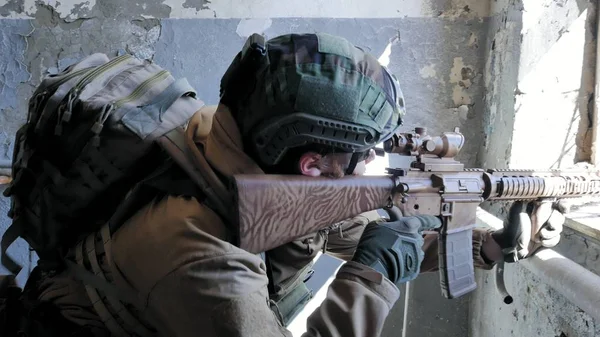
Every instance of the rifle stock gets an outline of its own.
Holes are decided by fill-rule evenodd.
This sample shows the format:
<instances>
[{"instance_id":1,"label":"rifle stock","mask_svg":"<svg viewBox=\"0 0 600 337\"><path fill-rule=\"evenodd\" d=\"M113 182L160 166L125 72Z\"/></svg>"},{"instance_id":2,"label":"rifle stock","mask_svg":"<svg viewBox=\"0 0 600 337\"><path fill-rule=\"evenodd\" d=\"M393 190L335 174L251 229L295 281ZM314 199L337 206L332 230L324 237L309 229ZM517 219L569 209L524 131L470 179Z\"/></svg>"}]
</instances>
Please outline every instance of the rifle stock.
<instances>
[{"instance_id":1,"label":"rifle stock","mask_svg":"<svg viewBox=\"0 0 600 337\"><path fill-rule=\"evenodd\" d=\"M234 179L237 198L238 226L238 238L240 247L252 253L260 253L284 244L309 233L313 233L334 223L349 218L366 211L385 207L391 203L393 180L389 177L346 177L338 179L330 179L318 177L308 177L297 175L235 175Z\"/></svg>"},{"instance_id":2,"label":"rifle stock","mask_svg":"<svg viewBox=\"0 0 600 337\"><path fill-rule=\"evenodd\" d=\"M236 191L236 210L239 221L238 242L239 247L253 253L263 252L357 215L361 213L394 205L398 206L405 216L427 214L440 217L443 226L439 229L439 269L442 294L447 298L460 297L476 288L472 252L472 230L476 223L476 209L483 201L550 200L600 194L600 172L596 170L501 170L466 169L463 164L453 159L464 145L464 136L457 131L444 133L441 137L429 137L424 128L417 128L415 133L398 134L384 144L386 152L417 157L408 169L388 169L388 174L380 176L355 176L336 179L295 175L234 175L233 185Z\"/></svg>"}]
</instances>

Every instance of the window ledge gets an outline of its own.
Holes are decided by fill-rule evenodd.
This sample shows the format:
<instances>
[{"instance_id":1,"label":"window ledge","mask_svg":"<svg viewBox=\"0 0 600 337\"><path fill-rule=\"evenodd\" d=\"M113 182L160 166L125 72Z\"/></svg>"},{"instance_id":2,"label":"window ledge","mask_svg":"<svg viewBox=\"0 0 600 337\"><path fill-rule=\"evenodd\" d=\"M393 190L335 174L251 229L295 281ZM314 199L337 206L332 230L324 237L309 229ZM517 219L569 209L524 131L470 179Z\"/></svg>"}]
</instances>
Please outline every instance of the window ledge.
<instances>
[{"instance_id":1,"label":"window ledge","mask_svg":"<svg viewBox=\"0 0 600 337\"><path fill-rule=\"evenodd\" d=\"M598 275L589 270L553 249L545 249L528 258L520 261L515 266L522 266L532 272L544 282L554 289L572 303L581 309L595 319L600 321L600 294L597 290L600 279ZM479 226L488 227L499 229L503 227L503 221L492 214L478 207L477 212L477 222ZM567 222L567 227L574 223L581 223L583 218L593 218L599 224L597 213L599 212L595 211L590 215L590 210L584 212L583 207L578 207ZM576 213L586 213L586 217L581 217ZM588 228L593 228L582 224ZM594 232L599 233L596 229Z\"/></svg>"},{"instance_id":2,"label":"window ledge","mask_svg":"<svg viewBox=\"0 0 600 337\"><path fill-rule=\"evenodd\" d=\"M568 214L566 214L566 220L565 225L569 228L575 231L600 242L600 201L579 206L574 206Z\"/></svg>"}]
</instances>

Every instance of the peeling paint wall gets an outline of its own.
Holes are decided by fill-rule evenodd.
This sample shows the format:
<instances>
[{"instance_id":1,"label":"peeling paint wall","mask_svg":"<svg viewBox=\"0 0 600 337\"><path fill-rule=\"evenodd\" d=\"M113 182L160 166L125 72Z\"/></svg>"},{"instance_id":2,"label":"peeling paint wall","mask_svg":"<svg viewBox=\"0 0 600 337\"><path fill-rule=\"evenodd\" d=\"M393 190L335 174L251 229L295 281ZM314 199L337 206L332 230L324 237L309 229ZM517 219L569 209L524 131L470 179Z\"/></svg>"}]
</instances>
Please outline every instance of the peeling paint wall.
<instances>
[{"instance_id":1,"label":"peeling paint wall","mask_svg":"<svg viewBox=\"0 0 600 337\"><path fill-rule=\"evenodd\" d=\"M30 78L24 55L27 45L26 39L24 37L30 33L32 29L28 21L14 20L0 20L0 47L2 51L0 55L0 163L7 163L11 159L7 156L12 148L12 140L15 131L24 120L25 115L18 112L17 108L19 101L18 97L22 87L26 85Z\"/></svg>"},{"instance_id":2,"label":"peeling paint wall","mask_svg":"<svg viewBox=\"0 0 600 337\"><path fill-rule=\"evenodd\" d=\"M521 56L519 64L519 75L515 106L516 116L510 164L511 167L554 168L563 168L571 166L576 162L590 159L591 151L590 137L592 131L587 132L590 122L594 84L594 70L596 43L595 35L596 25L595 21L596 11L595 1L547 1L537 2L525 2L522 19L523 23ZM532 125L538 126L540 131L532 130ZM537 148L541 151L531 151Z\"/></svg>"},{"instance_id":3,"label":"peeling paint wall","mask_svg":"<svg viewBox=\"0 0 600 337\"><path fill-rule=\"evenodd\" d=\"M369 6L357 1L330 3L315 1L314 6L260 1L243 3L182 0L133 2L109 1L56 1L34 2L26 0L0 1L0 13L3 24L29 24L28 30L19 35L8 35L20 56L24 72L30 80L14 88L20 92L10 97L10 111L20 111L10 118L24 118L28 97L43 76L60 71L82 57L94 52L102 52L112 55L128 52L142 58L150 58L172 71L175 75L187 77L207 103L216 103L220 76L251 33L259 32L271 37L282 33L322 31L344 36L356 44L388 59L390 69L399 77L405 95L409 114L406 119L406 131L425 124L431 133L439 133L460 127L467 137L467 143L459 158L474 167L481 132L483 64L483 49L478 47L485 39L486 15L489 10L487 2L459 0L445 1L426 1L412 0L400 5L391 1L378 1ZM0 150L0 158L10 156L9 145ZM211 11L207 19L180 19L204 17ZM16 58L6 55L13 63Z\"/></svg>"},{"instance_id":4,"label":"peeling paint wall","mask_svg":"<svg viewBox=\"0 0 600 337\"><path fill-rule=\"evenodd\" d=\"M460 157L468 166L475 166L481 135L482 114L484 110L483 83L485 66L483 48L486 38L489 2L472 0L427 1L421 0L364 2L355 0L311 1L259 1L149 0L136 2L112 0L66 1L0 0L0 23L3 33L11 48L11 55L2 55L15 75L5 81L12 91L0 92L10 98L1 108L1 117L12 121L5 126L5 146L0 149L0 157L8 160L12 146L10 142L18 126L25 120L28 98L43 76L59 72L82 57L94 52L103 52L112 56L124 52L151 59L168 69L177 77L186 77L199 93L200 98L210 104L217 103L220 78L249 35L256 32L271 37L284 33L320 31L343 36L381 59L399 79L405 96L408 113L404 129L408 131L417 126L426 126L432 135L460 127L468 139ZM468 329L468 301L443 302L440 292L431 292L431 285L439 289L437 275L431 274L410 289L411 310L407 314L409 333L426 332L428 336L438 336L441 331L460 336ZM404 301L400 300L389 317L384 336L398 336L402 331ZM10 253L24 264L30 259L26 244L11 248ZM9 221L0 214L0 228L5 228ZM436 315L440 319L425 324L429 315ZM0 204L6 207L6 199L0 199ZM437 302L441 303L432 307L426 304Z\"/></svg>"},{"instance_id":5,"label":"peeling paint wall","mask_svg":"<svg viewBox=\"0 0 600 337\"><path fill-rule=\"evenodd\" d=\"M490 10L494 14L490 19L486 52L485 107L483 131L484 139L478 160L485 167L536 168L563 168L571 166L576 162L589 160L591 153L591 126L590 119L592 106L596 40L595 33L595 1L555 0L532 1L494 1Z\"/></svg>"},{"instance_id":6,"label":"peeling paint wall","mask_svg":"<svg viewBox=\"0 0 600 337\"><path fill-rule=\"evenodd\" d=\"M91 0L84 1L78 0L47 0L41 2L55 8L61 19L68 21L97 16L109 17L122 16L152 18L277 18L301 17L306 18L320 17L339 18L379 18L402 17L437 17L455 19L479 19L487 16L489 12L489 2L472 0L430 0L426 1L414 0L396 1L374 0L367 4L359 0L339 0L325 1L315 0L301 1L255 0L242 1L230 0L213 1L207 0L160 0L136 2L101 1ZM33 18L39 9L39 3L35 0L2 0L0 4L0 15L7 18Z\"/></svg>"},{"instance_id":7,"label":"peeling paint wall","mask_svg":"<svg viewBox=\"0 0 600 337\"><path fill-rule=\"evenodd\" d=\"M520 54L520 41L522 6L517 2L512 1L503 6L502 1L498 2L494 1L491 10L494 14L490 19L486 39L484 46L485 63L484 96L483 133L484 135L479 152L478 161L483 167L498 168L506 168L509 162L514 119L514 96L518 75L518 65Z\"/></svg>"},{"instance_id":8,"label":"peeling paint wall","mask_svg":"<svg viewBox=\"0 0 600 337\"><path fill-rule=\"evenodd\" d=\"M26 115L19 113L20 97L24 91L28 91L27 84L31 77L24 56L27 46L26 36L31 32L32 28L29 21L17 20L0 20L0 76L0 168L11 163L12 143L16 129L24 122ZM30 257L28 246L24 240L20 239L8 250L10 254L23 264L24 272L19 275L18 281L22 282L26 281ZM8 200L1 195L4 190L4 186L0 184L0 230L3 234L8 224L7 213L9 209Z\"/></svg>"}]
</instances>

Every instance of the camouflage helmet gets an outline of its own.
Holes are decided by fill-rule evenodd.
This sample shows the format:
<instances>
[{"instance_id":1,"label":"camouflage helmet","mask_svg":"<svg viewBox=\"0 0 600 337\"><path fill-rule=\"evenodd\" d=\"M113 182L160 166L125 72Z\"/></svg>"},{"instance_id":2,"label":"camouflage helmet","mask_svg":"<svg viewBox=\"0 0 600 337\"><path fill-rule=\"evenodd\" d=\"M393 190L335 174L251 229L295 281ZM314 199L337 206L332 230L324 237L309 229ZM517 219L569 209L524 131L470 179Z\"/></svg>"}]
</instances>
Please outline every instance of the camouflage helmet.
<instances>
[{"instance_id":1,"label":"camouflage helmet","mask_svg":"<svg viewBox=\"0 0 600 337\"><path fill-rule=\"evenodd\" d=\"M276 37L265 42L264 38L257 34L252 35L232 63L221 81L221 102L231 109L242 135L246 149L263 167L277 164L289 149L305 146L328 148L334 151L355 153L351 165L353 169L358 157L392 136L401 124L404 113L404 99L396 78L371 55L342 38L326 34L289 34Z\"/></svg>"}]
</instances>

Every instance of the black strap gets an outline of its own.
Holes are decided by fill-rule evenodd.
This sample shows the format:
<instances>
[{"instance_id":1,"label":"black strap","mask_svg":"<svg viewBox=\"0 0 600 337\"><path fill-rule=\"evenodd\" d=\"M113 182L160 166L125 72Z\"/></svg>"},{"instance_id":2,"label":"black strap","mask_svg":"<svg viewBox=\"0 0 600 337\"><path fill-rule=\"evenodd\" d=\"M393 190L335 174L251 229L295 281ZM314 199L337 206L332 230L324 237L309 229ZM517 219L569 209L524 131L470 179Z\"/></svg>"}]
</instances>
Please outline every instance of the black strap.
<instances>
[{"instance_id":1,"label":"black strap","mask_svg":"<svg viewBox=\"0 0 600 337\"><path fill-rule=\"evenodd\" d=\"M216 174L213 180L207 179L213 172L207 172L210 168L203 168L193 162L190 158L190 150L186 144L184 132L181 128L176 128L167 133L163 136L157 139L158 144L163 148L200 189L205 197L205 202L211 205L211 209L224 219L225 223L229 226L234 223L229 206L230 201L220 194L227 193L222 186L217 186L217 181ZM218 184L223 184L219 180Z\"/></svg>"},{"instance_id":2,"label":"black strap","mask_svg":"<svg viewBox=\"0 0 600 337\"><path fill-rule=\"evenodd\" d=\"M147 180L144 184L157 190L171 195L195 197L199 201L204 201L205 196L199 186L191 181L189 175L178 165L172 162L169 168L159 175Z\"/></svg>"},{"instance_id":3,"label":"black strap","mask_svg":"<svg viewBox=\"0 0 600 337\"><path fill-rule=\"evenodd\" d=\"M76 263L67 260L67 267L70 273L85 284L89 285L101 291L105 294L117 298L122 301L130 304L139 309L144 308L139 298L138 298L132 293L122 290L113 284L93 274Z\"/></svg>"},{"instance_id":4,"label":"black strap","mask_svg":"<svg viewBox=\"0 0 600 337\"><path fill-rule=\"evenodd\" d=\"M41 271L37 266L31 273L23 290L15 284L13 275L4 276L0 277L0 337L89 337L93 335L89 328L75 324L64 317L57 306L49 302L44 302L39 300L39 289L38 285L41 279Z\"/></svg>"},{"instance_id":5,"label":"black strap","mask_svg":"<svg viewBox=\"0 0 600 337\"><path fill-rule=\"evenodd\" d=\"M49 302L33 301L23 297L19 297L11 299L4 304L0 303L0 336L5 337L93 337L94 335L90 327L78 325L64 317L57 306Z\"/></svg>"},{"instance_id":6,"label":"black strap","mask_svg":"<svg viewBox=\"0 0 600 337\"><path fill-rule=\"evenodd\" d=\"M360 158L364 157L364 153L360 152L355 152L353 154L348 167L346 171L346 175L352 175Z\"/></svg>"},{"instance_id":7,"label":"black strap","mask_svg":"<svg viewBox=\"0 0 600 337\"><path fill-rule=\"evenodd\" d=\"M0 336L11 336L10 334L16 334L18 329L19 317L22 311L19 305L19 298L22 291L16 284L14 275L5 275L1 277L0 284Z\"/></svg>"},{"instance_id":8,"label":"black strap","mask_svg":"<svg viewBox=\"0 0 600 337\"><path fill-rule=\"evenodd\" d=\"M140 184L135 186L129 195L115 211L113 215L108 222L111 235L115 233L125 221L126 221L135 213L151 201L156 195L155 191L148 187L142 184Z\"/></svg>"},{"instance_id":9,"label":"black strap","mask_svg":"<svg viewBox=\"0 0 600 337\"><path fill-rule=\"evenodd\" d=\"M111 235L117 231L120 226L136 212L158 196L162 195L181 195L194 197L199 201L203 201L205 197L200 187L190 181L188 175L175 163L169 160L146 178L135 186L122 204L117 209L109 221L109 226Z\"/></svg>"},{"instance_id":10,"label":"black strap","mask_svg":"<svg viewBox=\"0 0 600 337\"><path fill-rule=\"evenodd\" d=\"M158 195L158 190L149 183L161 176L164 173L173 165L167 161L164 164L148 175L148 177L135 185L132 189L129 194L121 204L115 211L108 222L111 235L115 233L125 221L126 221L136 212L146 205Z\"/></svg>"},{"instance_id":11,"label":"black strap","mask_svg":"<svg viewBox=\"0 0 600 337\"><path fill-rule=\"evenodd\" d=\"M3 265L14 275L18 275L22 268L18 263L7 254L7 250L16 240L21 234L21 228L17 220L11 224L3 235L0 244L1 255L2 255L0 259Z\"/></svg>"}]
</instances>

